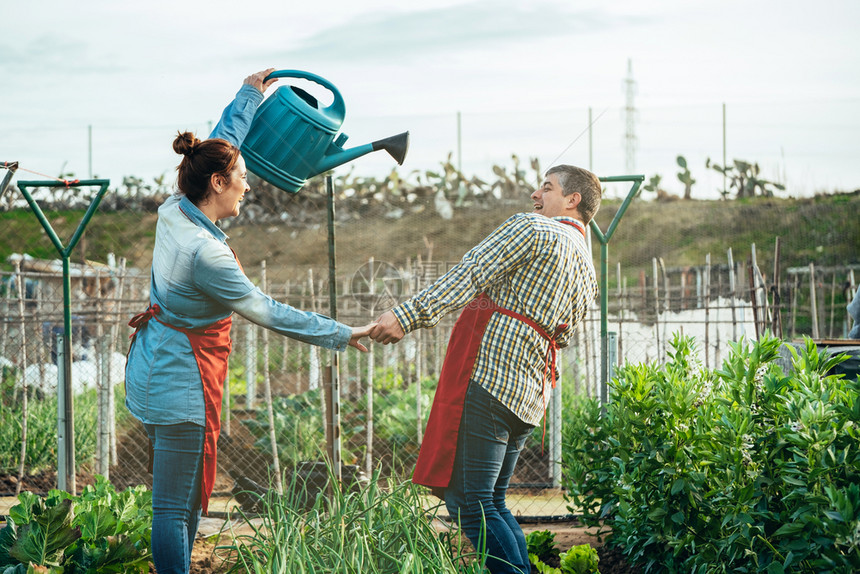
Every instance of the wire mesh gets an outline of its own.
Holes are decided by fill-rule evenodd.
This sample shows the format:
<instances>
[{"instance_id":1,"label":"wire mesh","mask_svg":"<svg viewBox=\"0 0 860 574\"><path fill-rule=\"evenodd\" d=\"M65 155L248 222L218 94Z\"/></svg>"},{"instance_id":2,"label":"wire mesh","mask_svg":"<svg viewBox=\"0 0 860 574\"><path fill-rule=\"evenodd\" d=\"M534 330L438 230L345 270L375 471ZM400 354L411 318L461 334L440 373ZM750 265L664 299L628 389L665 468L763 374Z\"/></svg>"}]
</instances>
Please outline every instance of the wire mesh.
<instances>
[{"instance_id":1,"label":"wire mesh","mask_svg":"<svg viewBox=\"0 0 860 574\"><path fill-rule=\"evenodd\" d=\"M663 361L674 333L695 335L702 364L714 369L727 354L729 342L779 328L787 339L818 330L822 337L844 336L851 324L843 308L856 284L853 278L858 266L807 267L787 270L778 289L761 281L750 261L732 262L729 253L698 265L672 266L657 261L640 272L638 284L630 285L619 264L610 296L609 329L616 334L619 362ZM150 483L146 433L124 407L124 365L131 332L126 321L149 304L148 261L154 218L148 209L124 210L96 215L82 243L82 256L71 268L75 439L78 485L88 484L96 473L107 476L118 487ZM224 403L216 494L228 495L239 478L277 487L276 477L324 458L325 442L324 368L331 363L331 352L272 334L238 316L233 325L234 352L231 356ZM56 337L63 327L62 272L35 240L33 254L9 256L0 271L0 392L3 414L0 429L0 492L11 495L21 488L43 492L56 486L57 358ZM414 466L455 314L433 329L416 332L394 347L375 345L366 355L351 348L340 356L342 460L355 473L380 471L407 479ZM523 516L552 516L568 513L561 486L560 448L567 403L574 395L597 396L600 361L599 312L596 301L570 347L560 352L561 384L547 411L559 410L560 418L548 417L546 440L539 425L527 443L512 481L511 504ZM432 282L457 262L428 257L427 245L407 261L374 259L340 227L338 241L339 266L338 319L348 324L363 324ZM246 273L274 298L297 308L327 313L329 288L326 261L292 266L289 242L297 228L278 218L276 205L263 223L246 220L228 226L235 237L275 235L284 239L283 253L268 245L262 264L245 265ZM125 253L141 253L135 262L109 254L109 247L128 234L127 221L137 221L147 229ZM74 225L75 212L53 210L48 213L52 223ZM3 213L9 222L32 216L26 209L15 208ZM305 212L304 228L318 226L318 242L325 243L325 229ZM0 232L3 242L11 242L18 226L6 225ZM367 224L386 221L384 212L366 220Z\"/></svg>"}]
</instances>

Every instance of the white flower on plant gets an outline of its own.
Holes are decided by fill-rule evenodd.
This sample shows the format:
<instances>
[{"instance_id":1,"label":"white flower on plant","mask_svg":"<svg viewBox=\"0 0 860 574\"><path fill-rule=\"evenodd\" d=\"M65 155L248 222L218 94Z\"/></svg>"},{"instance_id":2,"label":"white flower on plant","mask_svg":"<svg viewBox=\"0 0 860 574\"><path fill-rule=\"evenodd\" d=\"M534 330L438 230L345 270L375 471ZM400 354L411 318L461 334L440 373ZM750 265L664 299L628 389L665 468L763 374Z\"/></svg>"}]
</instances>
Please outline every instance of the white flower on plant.
<instances>
[{"instance_id":1,"label":"white flower on plant","mask_svg":"<svg viewBox=\"0 0 860 574\"><path fill-rule=\"evenodd\" d=\"M699 392L694 404L695 407L700 407L704 405L706 401L711 395L713 391L713 385L710 380L706 380Z\"/></svg>"},{"instance_id":2,"label":"white flower on plant","mask_svg":"<svg viewBox=\"0 0 860 574\"><path fill-rule=\"evenodd\" d=\"M757 393L760 394L764 392L764 377L768 370L768 365L765 364L758 367L756 370L754 377L754 383Z\"/></svg>"}]
</instances>

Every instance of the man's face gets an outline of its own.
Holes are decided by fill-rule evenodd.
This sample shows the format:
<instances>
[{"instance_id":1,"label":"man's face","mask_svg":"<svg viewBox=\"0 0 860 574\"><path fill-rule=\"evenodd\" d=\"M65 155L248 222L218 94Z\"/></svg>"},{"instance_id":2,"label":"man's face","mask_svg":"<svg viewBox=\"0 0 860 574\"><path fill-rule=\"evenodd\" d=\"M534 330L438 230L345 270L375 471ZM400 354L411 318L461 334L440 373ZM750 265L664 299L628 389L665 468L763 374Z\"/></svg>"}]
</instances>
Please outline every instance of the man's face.
<instances>
[{"instance_id":1,"label":"man's face","mask_svg":"<svg viewBox=\"0 0 860 574\"><path fill-rule=\"evenodd\" d=\"M562 188L558 181L558 174L554 173L547 176L541 185L530 196L534 203L533 212L538 213L547 217L554 217L565 215L568 198L562 195Z\"/></svg>"}]
</instances>

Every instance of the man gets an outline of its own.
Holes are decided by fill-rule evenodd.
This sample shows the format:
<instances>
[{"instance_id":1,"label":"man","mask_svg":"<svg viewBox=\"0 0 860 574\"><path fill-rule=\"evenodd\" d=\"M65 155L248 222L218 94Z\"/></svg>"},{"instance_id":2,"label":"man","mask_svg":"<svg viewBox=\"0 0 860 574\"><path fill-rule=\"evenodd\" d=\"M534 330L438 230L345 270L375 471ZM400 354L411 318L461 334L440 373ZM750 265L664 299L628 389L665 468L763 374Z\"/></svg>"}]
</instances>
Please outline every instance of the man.
<instances>
[{"instance_id":1,"label":"man","mask_svg":"<svg viewBox=\"0 0 860 574\"><path fill-rule=\"evenodd\" d=\"M487 565L493 574L530 572L526 541L518 524L505 504L506 491L524 441L545 414L549 383L556 385L555 349L566 346L597 292L595 273L585 239L586 227L600 206L601 184L595 175L578 167L562 165L551 168L541 186L531 195L534 205L533 213L516 214L465 255L460 263L419 294L382 315L369 336L382 344L395 343L413 329L434 327L443 316L466 305L452 332L413 481L430 487L441 499L477 549L487 548Z\"/></svg>"}]
</instances>

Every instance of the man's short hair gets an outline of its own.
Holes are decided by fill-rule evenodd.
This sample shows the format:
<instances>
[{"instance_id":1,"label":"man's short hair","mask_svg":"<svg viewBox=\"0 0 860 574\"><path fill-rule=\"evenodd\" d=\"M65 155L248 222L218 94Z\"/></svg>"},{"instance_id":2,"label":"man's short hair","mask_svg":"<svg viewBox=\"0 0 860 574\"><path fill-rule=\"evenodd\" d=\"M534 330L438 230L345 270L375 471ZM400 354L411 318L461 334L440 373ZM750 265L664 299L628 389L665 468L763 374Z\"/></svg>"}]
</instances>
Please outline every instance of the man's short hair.
<instances>
[{"instance_id":1,"label":"man's short hair","mask_svg":"<svg viewBox=\"0 0 860 574\"><path fill-rule=\"evenodd\" d=\"M561 164L548 169L546 175L556 174L564 196L568 196L575 192L579 193L582 199L578 207L578 211L584 220L584 224L588 224L597 212L600 206L602 194L601 184L596 175L585 169L574 166Z\"/></svg>"}]
</instances>

